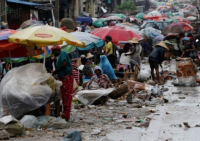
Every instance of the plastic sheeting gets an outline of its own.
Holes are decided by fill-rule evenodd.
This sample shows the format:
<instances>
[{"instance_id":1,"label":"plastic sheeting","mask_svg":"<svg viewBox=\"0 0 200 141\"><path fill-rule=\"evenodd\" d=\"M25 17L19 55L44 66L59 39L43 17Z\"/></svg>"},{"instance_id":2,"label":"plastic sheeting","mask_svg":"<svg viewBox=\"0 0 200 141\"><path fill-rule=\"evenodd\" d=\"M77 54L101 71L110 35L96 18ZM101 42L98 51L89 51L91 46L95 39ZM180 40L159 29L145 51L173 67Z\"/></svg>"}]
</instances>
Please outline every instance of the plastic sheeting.
<instances>
[{"instance_id":1,"label":"plastic sheeting","mask_svg":"<svg viewBox=\"0 0 200 141\"><path fill-rule=\"evenodd\" d=\"M83 90L78 92L75 96L81 103L85 105L89 105L93 104L96 100L103 96L106 96L114 90L116 89L113 88L108 88L110 89L106 89L90 90Z\"/></svg>"},{"instance_id":2,"label":"plastic sheeting","mask_svg":"<svg viewBox=\"0 0 200 141\"><path fill-rule=\"evenodd\" d=\"M103 74L105 74L110 78L108 79L113 80L117 79L117 78L113 69L109 61L105 55L101 55L100 58L100 62L99 66L100 66L103 72Z\"/></svg>"},{"instance_id":3,"label":"plastic sheeting","mask_svg":"<svg viewBox=\"0 0 200 141\"><path fill-rule=\"evenodd\" d=\"M37 63L32 63L27 65L26 65L12 69L8 72L2 80L0 84L0 117L2 117L4 113L5 114L10 114L16 118L26 112L31 111L40 107L46 103L49 99L52 93L52 89L46 84L42 82L44 82L49 79L51 75L43 71L43 64Z\"/></svg>"}]
</instances>

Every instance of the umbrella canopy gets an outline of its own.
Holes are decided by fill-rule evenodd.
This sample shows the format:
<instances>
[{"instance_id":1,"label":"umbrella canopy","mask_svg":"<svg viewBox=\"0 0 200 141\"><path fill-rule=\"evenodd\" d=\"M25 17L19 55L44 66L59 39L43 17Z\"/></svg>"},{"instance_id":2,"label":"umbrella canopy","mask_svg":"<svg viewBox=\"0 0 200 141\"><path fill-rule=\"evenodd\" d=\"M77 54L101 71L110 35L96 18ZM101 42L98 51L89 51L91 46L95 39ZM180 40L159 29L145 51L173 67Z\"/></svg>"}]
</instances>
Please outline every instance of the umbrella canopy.
<instances>
[{"instance_id":1,"label":"umbrella canopy","mask_svg":"<svg viewBox=\"0 0 200 141\"><path fill-rule=\"evenodd\" d=\"M104 18L100 19L99 19L94 22L93 23L94 26L99 27L103 27L104 26L104 22L107 20Z\"/></svg>"},{"instance_id":2,"label":"umbrella canopy","mask_svg":"<svg viewBox=\"0 0 200 141\"><path fill-rule=\"evenodd\" d=\"M142 37L138 35L138 34L126 29L122 27L116 26L112 26L110 27L106 27L100 28L90 33L92 33L92 34L97 36L105 41L105 37L108 35L112 37L112 42L117 45L118 43L118 41L127 41L133 38L138 38L136 39L141 40L142 38Z\"/></svg>"},{"instance_id":3,"label":"umbrella canopy","mask_svg":"<svg viewBox=\"0 0 200 141\"><path fill-rule=\"evenodd\" d=\"M104 41L98 37L92 34L85 32L74 32L70 33L70 34L79 40L85 43L85 48L80 48L78 47L79 50L88 50L94 48L95 46L99 48L99 47L103 47L104 45Z\"/></svg>"},{"instance_id":4,"label":"umbrella canopy","mask_svg":"<svg viewBox=\"0 0 200 141\"><path fill-rule=\"evenodd\" d=\"M157 11L153 11L149 13L142 18L147 19L152 19L161 17L165 16L161 14L161 13Z\"/></svg>"},{"instance_id":5,"label":"umbrella canopy","mask_svg":"<svg viewBox=\"0 0 200 141\"><path fill-rule=\"evenodd\" d=\"M135 15L135 18L144 19L142 18L146 15L143 13L138 13L139 14Z\"/></svg>"},{"instance_id":6,"label":"umbrella canopy","mask_svg":"<svg viewBox=\"0 0 200 141\"><path fill-rule=\"evenodd\" d=\"M26 57L28 55L27 52L26 47L22 46L19 46L19 44L16 48L12 48L12 50L6 49L8 48L3 48L3 50L0 46L0 58L4 58L12 56L13 57Z\"/></svg>"},{"instance_id":7,"label":"umbrella canopy","mask_svg":"<svg viewBox=\"0 0 200 141\"><path fill-rule=\"evenodd\" d=\"M181 22L175 22L177 23L173 23L167 26L162 32L163 35L168 36L172 35L176 36L183 32L193 30L193 27L191 25Z\"/></svg>"},{"instance_id":8,"label":"umbrella canopy","mask_svg":"<svg viewBox=\"0 0 200 141\"><path fill-rule=\"evenodd\" d=\"M128 30L130 30L136 33L142 37L143 35L141 31L139 31L139 26L135 25L129 23L129 24L124 23L120 23L115 25L118 26L126 28Z\"/></svg>"},{"instance_id":9,"label":"umbrella canopy","mask_svg":"<svg viewBox=\"0 0 200 141\"><path fill-rule=\"evenodd\" d=\"M105 14L100 18L106 18L110 16L116 16L123 19L124 17L125 19L125 15L123 14L112 13L110 14Z\"/></svg>"},{"instance_id":10,"label":"umbrella canopy","mask_svg":"<svg viewBox=\"0 0 200 141\"><path fill-rule=\"evenodd\" d=\"M164 37L165 38L162 34L158 36L157 35L154 39L153 37L153 46L154 46L161 41L163 41Z\"/></svg>"},{"instance_id":11,"label":"umbrella canopy","mask_svg":"<svg viewBox=\"0 0 200 141\"><path fill-rule=\"evenodd\" d=\"M173 14L171 12L167 12L165 13L166 17L171 18L169 17L173 17Z\"/></svg>"},{"instance_id":12,"label":"umbrella canopy","mask_svg":"<svg viewBox=\"0 0 200 141\"><path fill-rule=\"evenodd\" d=\"M150 27L149 27L147 28L146 28L142 30L141 31L143 35L151 39L155 38L156 37L161 35L161 32L158 30L154 28Z\"/></svg>"},{"instance_id":13,"label":"umbrella canopy","mask_svg":"<svg viewBox=\"0 0 200 141\"><path fill-rule=\"evenodd\" d=\"M13 50L21 46L20 44L16 44L8 42L8 37L11 36L11 35L16 33L17 31L16 30L4 29L5 30L0 30L0 51L4 51Z\"/></svg>"},{"instance_id":14,"label":"umbrella canopy","mask_svg":"<svg viewBox=\"0 0 200 141\"><path fill-rule=\"evenodd\" d=\"M9 36L16 33L18 31L9 29L2 29L4 30L0 30L0 40L7 40Z\"/></svg>"},{"instance_id":15,"label":"umbrella canopy","mask_svg":"<svg viewBox=\"0 0 200 141\"><path fill-rule=\"evenodd\" d=\"M10 42L22 44L29 46L35 46L39 47L51 45L61 45L65 40L67 43L68 44L76 46L83 47L85 46L84 43L83 43L79 41L70 34L60 29L50 26L46 25L44 26L40 26L30 27L23 30L19 31L15 34L8 37L8 41Z\"/></svg>"},{"instance_id":16,"label":"umbrella canopy","mask_svg":"<svg viewBox=\"0 0 200 141\"><path fill-rule=\"evenodd\" d=\"M94 22L98 20L97 18L92 18L93 23Z\"/></svg>"},{"instance_id":17,"label":"umbrella canopy","mask_svg":"<svg viewBox=\"0 0 200 141\"><path fill-rule=\"evenodd\" d=\"M134 16L129 16L131 22L135 20L136 20Z\"/></svg>"},{"instance_id":18,"label":"umbrella canopy","mask_svg":"<svg viewBox=\"0 0 200 141\"><path fill-rule=\"evenodd\" d=\"M28 20L22 23L20 27L20 29L23 29L34 26L39 26L44 25L44 23L40 21L36 20L29 19L31 20Z\"/></svg>"},{"instance_id":19,"label":"umbrella canopy","mask_svg":"<svg viewBox=\"0 0 200 141\"><path fill-rule=\"evenodd\" d=\"M123 19L117 16L110 16L106 18L105 21L114 21L123 20Z\"/></svg>"},{"instance_id":20,"label":"umbrella canopy","mask_svg":"<svg viewBox=\"0 0 200 141\"><path fill-rule=\"evenodd\" d=\"M93 21L91 17L78 17L77 20L78 21L82 24L80 25L86 24L84 23L88 24L91 24Z\"/></svg>"}]
</instances>

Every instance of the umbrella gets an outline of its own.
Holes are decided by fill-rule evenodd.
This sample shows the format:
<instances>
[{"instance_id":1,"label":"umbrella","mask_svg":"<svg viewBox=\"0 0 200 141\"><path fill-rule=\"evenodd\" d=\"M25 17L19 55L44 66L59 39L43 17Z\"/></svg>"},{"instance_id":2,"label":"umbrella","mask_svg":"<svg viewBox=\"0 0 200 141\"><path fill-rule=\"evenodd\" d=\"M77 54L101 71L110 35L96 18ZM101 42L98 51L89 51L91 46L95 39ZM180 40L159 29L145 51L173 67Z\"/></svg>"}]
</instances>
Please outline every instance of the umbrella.
<instances>
[{"instance_id":1,"label":"umbrella","mask_svg":"<svg viewBox=\"0 0 200 141\"><path fill-rule=\"evenodd\" d=\"M85 32L71 32L73 33L69 33L80 41L84 42L85 44L85 48L82 48L78 47L78 50L87 50L91 49L95 47L99 48L104 46L104 41L98 37L92 34Z\"/></svg>"},{"instance_id":2,"label":"umbrella","mask_svg":"<svg viewBox=\"0 0 200 141\"><path fill-rule=\"evenodd\" d=\"M193 30L193 27L191 25L181 22L175 22L177 23L173 23L167 26L162 32L163 35L168 36L172 35L176 36L183 32Z\"/></svg>"},{"instance_id":3,"label":"umbrella","mask_svg":"<svg viewBox=\"0 0 200 141\"><path fill-rule=\"evenodd\" d=\"M124 17L125 19L125 15L123 14L112 13L110 14L105 14L100 18L106 18L110 16L116 16L123 19Z\"/></svg>"},{"instance_id":4,"label":"umbrella","mask_svg":"<svg viewBox=\"0 0 200 141\"><path fill-rule=\"evenodd\" d=\"M0 40L7 40L9 36L17 32L16 30L6 29L2 29L4 30L0 30Z\"/></svg>"},{"instance_id":5,"label":"umbrella","mask_svg":"<svg viewBox=\"0 0 200 141\"><path fill-rule=\"evenodd\" d=\"M142 18L146 15L143 13L138 13L139 14L135 15L135 18L144 19Z\"/></svg>"},{"instance_id":6,"label":"umbrella","mask_svg":"<svg viewBox=\"0 0 200 141\"><path fill-rule=\"evenodd\" d=\"M41 47L51 45L55 45L62 44L64 40L65 41L69 44L75 46L83 47L85 46L84 43L81 42L76 39L70 34L60 29L50 26L46 25L44 26L40 26L30 27L23 30L19 31L15 34L8 37L8 41L10 42L22 44L29 46L34 46Z\"/></svg>"},{"instance_id":7,"label":"umbrella","mask_svg":"<svg viewBox=\"0 0 200 141\"><path fill-rule=\"evenodd\" d=\"M80 25L86 24L84 23L88 24L91 24L93 21L91 17L78 17L77 20L78 21L82 24Z\"/></svg>"},{"instance_id":8,"label":"umbrella","mask_svg":"<svg viewBox=\"0 0 200 141\"><path fill-rule=\"evenodd\" d=\"M161 34L162 35L159 35L154 38L153 39L153 47L158 43L159 43L161 40L162 42L165 37Z\"/></svg>"},{"instance_id":9,"label":"umbrella","mask_svg":"<svg viewBox=\"0 0 200 141\"><path fill-rule=\"evenodd\" d=\"M94 22L93 23L94 26L99 27L103 27L104 25L104 23L106 19L104 18L100 19L99 19Z\"/></svg>"},{"instance_id":10,"label":"umbrella","mask_svg":"<svg viewBox=\"0 0 200 141\"><path fill-rule=\"evenodd\" d=\"M124 20L120 18L121 17L115 16L110 16L106 18L105 21L113 21Z\"/></svg>"},{"instance_id":11,"label":"umbrella","mask_svg":"<svg viewBox=\"0 0 200 141\"><path fill-rule=\"evenodd\" d=\"M126 28L128 30L130 30L136 33L142 37L143 35L141 31L139 31L139 26L128 23L129 24L124 23L120 23L115 25L118 26Z\"/></svg>"},{"instance_id":12,"label":"umbrella","mask_svg":"<svg viewBox=\"0 0 200 141\"><path fill-rule=\"evenodd\" d=\"M173 14L171 12L167 12L165 13L166 17L169 17L167 18L172 17L173 17Z\"/></svg>"},{"instance_id":13,"label":"umbrella","mask_svg":"<svg viewBox=\"0 0 200 141\"><path fill-rule=\"evenodd\" d=\"M147 19L152 19L161 17L165 16L161 14L161 13L157 11L153 11L149 13L142 18Z\"/></svg>"},{"instance_id":14,"label":"umbrella","mask_svg":"<svg viewBox=\"0 0 200 141\"><path fill-rule=\"evenodd\" d=\"M134 18L134 16L129 16L131 22L137 19Z\"/></svg>"},{"instance_id":15,"label":"umbrella","mask_svg":"<svg viewBox=\"0 0 200 141\"><path fill-rule=\"evenodd\" d=\"M126 29L122 27L116 26L112 26L110 27L106 27L100 28L92 32L91 33L104 40L105 42L105 38L108 34L109 35L112 37L112 42L117 45L118 43L118 41L127 41L133 38L138 38L136 39L141 40L142 38L142 37L138 35L138 34Z\"/></svg>"},{"instance_id":16,"label":"umbrella","mask_svg":"<svg viewBox=\"0 0 200 141\"><path fill-rule=\"evenodd\" d=\"M97 18L92 18L93 23L94 22L98 20Z\"/></svg>"},{"instance_id":17,"label":"umbrella","mask_svg":"<svg viewBox=\"0 0 200 141\"><path fill-rule=\"evenodd\" d=\"M143 35L151 39L155 38L156 37L161 35L161 32L160 31L156 29L151 27L148 27L140 31L144 34Z\"/></svg>"},{"instance_id":18,"label":"umbrella","mask_svg":"<svg viewBox=\"0 0 200 141\"><path fill-rule=\"evenodd\" d=\"M44 23L40 21L36 20L35 20L29 19L31 20L28 20L22 23L20 27L20 29L24 29L28 27L36 26L40 26L45 24Z\"/></svg>"}]
</instances>

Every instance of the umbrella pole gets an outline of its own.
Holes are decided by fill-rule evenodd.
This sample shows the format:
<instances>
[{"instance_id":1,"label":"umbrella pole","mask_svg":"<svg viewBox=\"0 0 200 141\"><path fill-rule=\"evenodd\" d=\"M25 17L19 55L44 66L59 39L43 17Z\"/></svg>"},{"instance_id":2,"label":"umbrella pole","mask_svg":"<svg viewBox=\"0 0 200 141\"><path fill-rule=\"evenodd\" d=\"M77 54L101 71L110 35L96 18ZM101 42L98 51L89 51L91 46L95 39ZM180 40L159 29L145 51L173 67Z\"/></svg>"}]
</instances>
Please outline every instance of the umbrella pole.
<instances>
[{"instance_id":1,"label":"umbrella pole","mask_svg":"<svg viewBox=\"0 0 200 141\"><path fill-rule=\"evenodd\" d=\"M43 63L43 71L45 71L45 61L46 57L45 52L44 50L44 54ZM46 49L46 48L45 47L45 49Z\"/></svg>"},{"instance_id":2,"label":"umbrella pole","mask_svg":"<svg viewBox=\"0 0 200 141\"><path fill-rule=\"evenodd\" d=\"M80 74L79 73L79 68L78 71L78 80L79 80L78 82L80 83L79 81L81 80L79 78ZM78 68L80 64L79 63L79 59L78 60L77 58L78 64ZM78 51L77 49L77 57L80 58L78 57L79 55ZM79 84L78 85L79 87Z\"/></svg>"},{"instance_id":3,"label":"umbrella pole","mask_svg":"<svg viewBox=\"0 0 200 141\"><path fill-rule=\"evenodd\" d=\"M11 70L13 68L12 64L11 55L10 49L9 51L9 57L11 66Z\"/></svg>"}]
</instances>

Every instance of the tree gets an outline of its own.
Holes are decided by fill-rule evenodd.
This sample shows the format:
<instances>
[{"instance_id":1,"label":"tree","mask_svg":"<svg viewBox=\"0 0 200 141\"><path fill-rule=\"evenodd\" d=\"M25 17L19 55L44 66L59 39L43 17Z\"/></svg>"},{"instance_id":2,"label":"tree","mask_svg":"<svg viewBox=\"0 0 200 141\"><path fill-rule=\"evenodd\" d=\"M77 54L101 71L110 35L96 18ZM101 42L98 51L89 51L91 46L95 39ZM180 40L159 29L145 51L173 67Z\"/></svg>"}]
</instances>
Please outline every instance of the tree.
<instances>
[{"instance_id":1,"label":"tree","mask_svg":"<svg viewBox=\"0 0 200 141\"><path fill-rule=\"evenodd\" d=\"M121 3L122 4L117 7L119 10L124 10L127 12L125 13L135 10L137 10L137 8L135 4L134 5L133 0L125 0Z\"/></svg>"}]
</instances>

